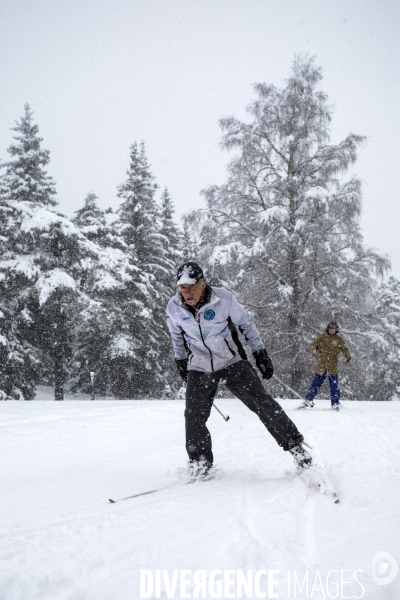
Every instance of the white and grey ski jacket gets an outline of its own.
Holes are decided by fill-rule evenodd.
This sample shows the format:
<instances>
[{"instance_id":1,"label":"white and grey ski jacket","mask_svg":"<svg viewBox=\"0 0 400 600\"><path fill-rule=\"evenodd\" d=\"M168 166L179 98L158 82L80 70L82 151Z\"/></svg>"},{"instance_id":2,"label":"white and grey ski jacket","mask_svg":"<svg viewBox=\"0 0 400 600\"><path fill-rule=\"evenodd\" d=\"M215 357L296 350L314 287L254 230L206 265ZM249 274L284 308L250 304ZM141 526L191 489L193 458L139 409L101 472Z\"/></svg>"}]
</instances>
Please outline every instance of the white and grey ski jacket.
<instances>
[{"instance_id":1,"label":"white and grey ski jacket","mask_svg":"<svg viewBox=\"0 0 400 600\"><path fill-rule=\"evenodd\" d=\"M241 354L240 341L235 342L230 326L231 323L238 326L253 352L264 348L260 335L254 324L250 315L236 299L232 293L222 288L210 288L209 298L198 309L194 308L194 316L183 300L179 292L169 301L167 308L167 323L171 334L175 357L180 360L188 358L188 370L211 372L222 369L242 359Z\"/></svg>"}]
</instances>

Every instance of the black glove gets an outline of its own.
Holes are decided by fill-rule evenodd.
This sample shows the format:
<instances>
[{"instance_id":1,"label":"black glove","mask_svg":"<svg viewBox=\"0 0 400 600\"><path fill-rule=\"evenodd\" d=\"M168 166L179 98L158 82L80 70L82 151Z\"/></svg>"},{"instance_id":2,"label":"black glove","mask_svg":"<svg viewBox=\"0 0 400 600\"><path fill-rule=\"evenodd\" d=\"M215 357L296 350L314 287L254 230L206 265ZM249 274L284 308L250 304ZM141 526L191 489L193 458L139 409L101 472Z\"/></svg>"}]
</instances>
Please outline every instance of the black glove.
<instances>
[{"instance_id":1,"label":"black glove","mask_svg":"<svg viewBox=\"0 0 400 600\"><path fill-rule=\"evenodd\" d=\"M253 353L253 357L255 358L256 364L262 375L262 379L270 379L273 375L274 370L273 367L272 362L268 355L267 350L264 348Z\"/></svg>"},{"instance_id":2,"label":"black glove","mask_svg":"<svg viewBox=\"0 0 400 600\"><path fill-rule=\"evenodd\" d=\"M188 376L187 367L188 359L175 359L176 365L180 376L185 383L187 383L187 374Z\"/></svg>"},{"instance_id":3,"label":"black glove","mask_svg":"<svg viewBox=\"0 0 400 600\"><path fill-rule=\"evenodd\" d=\"M352 357L348 358L346 362L349 363L350 363L351 359L351 358Z\"/></svg>"}]
</instances>

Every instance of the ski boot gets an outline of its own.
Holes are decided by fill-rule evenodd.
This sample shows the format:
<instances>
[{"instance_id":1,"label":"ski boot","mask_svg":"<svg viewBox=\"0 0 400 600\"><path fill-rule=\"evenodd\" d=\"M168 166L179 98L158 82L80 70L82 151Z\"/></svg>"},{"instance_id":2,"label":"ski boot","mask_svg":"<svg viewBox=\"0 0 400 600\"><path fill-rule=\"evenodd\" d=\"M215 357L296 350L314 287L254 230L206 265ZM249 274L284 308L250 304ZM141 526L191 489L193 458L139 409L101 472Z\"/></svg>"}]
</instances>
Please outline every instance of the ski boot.
<instances>
[{"instance_id":1,"label":"ski boot","mask_svg":"<svg viewBox=\"0 0 400 600\"><path fill-rule=\"evenodd\" d=\"M184 474L184 478L189 482L204 481L210 479L214 476L215 472L215 468L213 467L212 463L204 459L197 460L189 460L186 468Z\"/></svg>"},{"instance_id":2,"label":"ski boot","mask_svg":"<svg viewBox=\"0 0 400 600\"><path fill-rule=\"evenodd\" d=\"M293 446L288 450L292 455L294 459L296 464L301 468L309 468L312 463L312 457L302 445L308 445L303 441Z\"/></svg>"},{"instance_id":3,"label":"ski boot","mask_svg":"<svg viewBox=\"0 0 400 600\"><path fill-rule=\"evenodd\" d=\"M340 404L338 403L331 403L331 408L336 411L339 411L340 409Z\"/></svg>"}]
</instances>

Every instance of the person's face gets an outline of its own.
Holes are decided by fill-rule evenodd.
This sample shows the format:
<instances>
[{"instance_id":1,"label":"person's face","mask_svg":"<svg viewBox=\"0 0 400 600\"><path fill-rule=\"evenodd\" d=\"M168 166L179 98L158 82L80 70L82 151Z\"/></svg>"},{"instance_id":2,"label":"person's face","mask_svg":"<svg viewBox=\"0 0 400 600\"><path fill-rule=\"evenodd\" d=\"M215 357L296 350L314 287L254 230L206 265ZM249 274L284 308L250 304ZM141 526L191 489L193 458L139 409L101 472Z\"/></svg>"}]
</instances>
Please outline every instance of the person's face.
<instances>
[{"instance_id":1,"label":"person's face","mask_svg":"<svg viewBox=\"0 0 400 600\"><path fill-rule=\"evenodd\" d=\"M334 335L335 334L337 330L336 326L331 327L329 329L329 333L330 335Z\"/></svg>"},{"instance_id":2,"label":"person's face","mask_svg":"<svg viewBox=\"0 0 400 600\"><path fill-rule=\"evenodd\" d=\"M179 289L186 303L191 306L195 307L199 303L203 296L206 285L206 279L201 279L194 285L180 285Z\"/></svg>"}]
</instances>

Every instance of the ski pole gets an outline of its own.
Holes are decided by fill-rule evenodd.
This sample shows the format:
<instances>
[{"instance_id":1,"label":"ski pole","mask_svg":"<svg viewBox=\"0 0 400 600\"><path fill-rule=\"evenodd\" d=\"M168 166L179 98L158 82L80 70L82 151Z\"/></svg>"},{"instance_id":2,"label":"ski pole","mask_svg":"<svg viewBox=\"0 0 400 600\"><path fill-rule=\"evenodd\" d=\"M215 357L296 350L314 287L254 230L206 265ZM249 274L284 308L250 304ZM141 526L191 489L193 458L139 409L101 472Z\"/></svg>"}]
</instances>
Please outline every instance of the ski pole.
<instances>
[{"instance_id":1,"label":"ski pole","mask_svg":"<svg viewBox=\"0 0 400 600\"><path fill-rule=\"evenodd\" d=\"M304 400L304 398L299 395L296 391L274 374L273 377L280 383L288 389L298 397L299 399Z\"/></svg>"},{"instance_id":2,"label":"ski pole","mask_svg":"<svg viewBox=\"0 0 400 600\"><path fill-rule=\"evenodd\" d=\"M226 422L227 421L230 419L229 415L225 416L218 408L215 404L214 402L213 405L213 406L217 411L223 418Z\"/></svg>"},{"instance_id":3,"label":"ski pole","mask_svg":"<svg viewBox=\"0 0 400 600\"><path fill-rule=\"evenodd\" d=\"M228 421L230 419L229 415L227 415L225 416L218 408L215 404L214 401L212 405L215 408L219 414L223 417L224 421Z\"/></svg>"}]
</instances>

